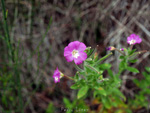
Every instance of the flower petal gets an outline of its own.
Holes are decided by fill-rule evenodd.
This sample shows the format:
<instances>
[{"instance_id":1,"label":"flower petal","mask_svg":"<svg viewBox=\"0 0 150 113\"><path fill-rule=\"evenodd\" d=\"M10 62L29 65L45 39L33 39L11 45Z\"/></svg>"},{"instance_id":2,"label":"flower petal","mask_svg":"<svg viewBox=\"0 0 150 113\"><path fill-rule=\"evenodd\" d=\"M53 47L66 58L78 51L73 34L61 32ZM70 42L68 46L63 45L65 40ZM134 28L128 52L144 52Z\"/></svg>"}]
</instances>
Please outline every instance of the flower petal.
<instances>
[{"instance_id":1,"label":"flower petal","mask_svg":"<svg viewBox=\"0 0 150 113\"><path fill-rule=\"evenodd\" d=\"M88 55L84 52L80 51L79 53L79 57L82 61L86 60L87 56Z\"/></svg>"},{"instance_id":2,"label":"flower petal","mask_svg":"<svg viewBox=\"0 0 150 113\"><path fill-rule=\"evenodd\" d=\"M73 51L74 49L78 50L77 49L80 43L79 41L76 41L69 43L68 47L70 51Z\"/></svg>"},{"instance_id":3,"label":"flower petal","mask_svg":"<svg viewBox=\"0 0 150 113\"><path fill-rule=\"evenodd\" d=\"M64 56L68 56L68 55L72 54L72 52L69 48L68 45L66 48L65 46L64 52Z\"/></svg>"},{"instance_id":4,"label":"flower petal","mask_svg":"<svg viewBox=\"0 0 150 113\"><path fill-rule=\"evenodd\" d=\"M131 36L127 37L127 41L130 45L131 40L133 40L133 37L130 35Z\"/></svg>"},{"instance_id":5,"label":"flower petal","mask_svg":"<svg viewBox=\"0 0 150 113\"><path fill-rule=\"evenodd\" d=\"M136 41L138 42L136 43L141 43L142 41L141 37L140 39L139 37Z\"/></svg>"},{"instance_id":6,"label":"flower petal","mask_svg":"<svg viewBox=\"0 0 150 113\"><path fill-rule=\"evenodd\" d=\"M74 60L75 64L79 65L80 64L84 61L86 60L87 56L87 54L85 52L81 51L79 53L79 57L78 58L74 58Z\"/></svg>"},{"instance_id":7,"label":"flower petal","mask_svg":"<svg viewBox=\"0 0 150 113\"><path fill-rule=\"evenodd\" d=\"M54 80L55 83L60 82L60 73L58 69L58 66L54 72L53 76Z\"/></svg>"},{"instance_id":8,"label":"flower petal","mask_svg":"<svg viewBox=\"0 0 150 113\"><path fill-rule=\"evenodd\" d=\"M64 55L67 61L69 62L73 61L72 50L71 52L68 46L66 47L65 47L64 51Z\"/></svg>"},{"instance_id":9,"label":"flower petal","mask_svg":"<svg viewBox=\"0 0 150 113\"><path fill-rule=\"evenodd\" d=\"M128 42L131 46L131 44L134 45L138 43L141 43L142 41L142 40L139 36L135 34L131 34L128 38L127 36L127 44ZM133 44L133 42L134 42L134 43Z\"/></svg>"},{"instance_id":10,"label":"flower petal","mask_svg":"<svg viewBox=\"0 0 150 113\"><path fill-rule=\"evenodd\" d=\"M55 76L59 76L60 74L59 69L58 71L58 66L54 72L53 77L54 79Z\"/></svg>"},{"instance_id":11,"label":"flower petal","mask_svg":"<svg viewBox=\"0 0 150 113\"><path fill-rule=\"evenodd\" d=\"M78 51L84 51L86 49L86 45L83 43L81 41L77 48Z\"/></svg>"},{"instance_id":12,"label":"flower petal","mask_svg":"<svg viewBox=\"0 0 150 113\"><path fill-rule=\"evenodd\" d=\"M72 54L73 53L69 54L66 56L65 57L67 61L68 62L69 62L73 61L73 57Z\"/></svg>"},{"instance_id":13,"label":"flower petal","mask_svg":"<svg viewBox=\"0 0 150 113\"><path fill-rule=\"evenodd\" d=\"M78 58L74 58L74 61L76 65L78 65L82 63L83 61L79 56Z\"/></svg>"}]
</instances>

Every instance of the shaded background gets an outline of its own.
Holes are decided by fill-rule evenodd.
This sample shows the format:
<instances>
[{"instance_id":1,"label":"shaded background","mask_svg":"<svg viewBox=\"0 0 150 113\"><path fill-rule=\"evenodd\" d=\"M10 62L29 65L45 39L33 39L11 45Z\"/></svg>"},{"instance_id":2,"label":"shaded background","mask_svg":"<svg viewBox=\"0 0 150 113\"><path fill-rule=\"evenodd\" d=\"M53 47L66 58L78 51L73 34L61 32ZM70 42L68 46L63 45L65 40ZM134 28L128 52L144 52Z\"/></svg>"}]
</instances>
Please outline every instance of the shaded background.
<instances>
[{"instance_id":1,"label":"shaded background","mask_svg":"<svg viewBox=\"0 0 150 113\"><path fill-rule=\"evenodd\" d=\"M32 112L33 113L43 113L51 102L53 103L55 107L59 109L62 106L64 106L62 99L66 97L72 100L76 97L76 91L74 91L69 88L72 84L72 82L68 80L63 78L60 83L56 84L55 85L52 77L53 73L57 66L65 74L70 76L74 75L76 71L72 63L68 63L63 56L64 48L66 46L72 41L78 40L84 42L88 46L94 48L99 44L98 50L100 58L106 54L107 54L105 48L110 45L117 48L128 47L126 40L129 35L133 33L137 34L142 38L143 42L133 47L139 50L150 50L150 1L148 0L5 0L6 8L8 12L8 22L10 33L11 39L13 42L13 46L18 46L16 42L20 41L19 50L19 55L23 62L21 69L21 82L23 86L22 92L24 100L24 102L28 102L27 106L24 108L26 113ZM138 56L139 59L137 63L132 66L137 68L142 72L145 66L150 66L150 55L148 52ZM123 79L121 90L126 96L132 97L135 93L131 90L135 87L130 79ZM110 57L104 62L111 63L113 68L114 72L117 72L119 61L118 57L120 53L114 52L113 56ZM4 34L2 26L2 9L0 6L0 33ZM133 73L123 72L122 79L129 76L133 76L135 77ZM2 64L4 60L3 54L0 53L1 56L0 61ZM48 25L51 18L52 18L52 22L49 30ZM135 76L140 79L142 76L139 74ZM4 45L1 40L1 45L2 49ZM44 38L45 31L49 31L46 34ZM38 50L35 54L35 52L39 46ZM35 91L34 94L30 92Z\"/></svg>"}]
</instances>

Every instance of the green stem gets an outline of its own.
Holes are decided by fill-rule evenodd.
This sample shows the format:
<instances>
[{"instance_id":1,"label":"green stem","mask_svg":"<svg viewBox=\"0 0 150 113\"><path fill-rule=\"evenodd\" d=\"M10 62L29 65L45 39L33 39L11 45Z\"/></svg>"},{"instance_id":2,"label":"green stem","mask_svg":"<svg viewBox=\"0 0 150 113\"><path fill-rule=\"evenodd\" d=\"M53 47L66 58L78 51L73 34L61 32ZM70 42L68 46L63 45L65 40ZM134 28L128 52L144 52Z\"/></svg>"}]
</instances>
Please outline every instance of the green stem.
<instances>
[{"instance_id":1,"label":"green stem","mask_svg":"<svg viewBox=\"0 0 150 113\"><path fill-rule=\"evenodd\" d=\"M99 63L107 58L111 55L112 55L112 52L107 55L103 57L96 62L94 66L98 65Z\"/></svg>"},{"instance_id":2,"label":"green stem","mask_svg":"<svg viewBox=\"0 0 150 113\"><path fill-rule=\"evenodd\" d=\"M7 21L7 14L5 6L4 0L1 0L2 6L3 17L4 27L5 35L5 39L8 49L8 53L9 59L13 60L11 61L14 62L14 53L12 44L10 38L8 26Z\"/></svg>"},{"instance_id":3,"label":"green stem","mask_svg":"<svg viewBox=\"0 0 150 113\"><path fill-rule=\"evenodd\" d=\"M130 47L131 51L134 45L131 45Z\"/></svg>"},{"instance_id":4,"label":"green stem","mask_svg":"<svg viewBox=\"0 0 150 113\"><path fill-rule=\"evenodd\" d=\"M25 113L23 112L24 110L23 110L23 97L22 97L22 91L21 90L22 90L22 85L21 86L20 75L19 72L18 72L19 70L18 69L16 70L16 75L17 77L16 77L16 81L17 81L18 98L19 97L19 105L18 104L19 112L21 112L21 113ZM17 68L17 67L16 67Z\"/></svg>"},{"instance_id":5,"label":"green stem","mask_svg":"<svg viewBox=\"0 0 150 113\"><path fill-rule=\"evenodd\" d=\"M22 86L20 78L20 66L21 68L19 53L19 48L20 42L19 40L17 47L16 46L15 53L17 53L13 55L15 55L15 63L11 65L15 65L13 66L15 71L14 72L15 76L16 75L15 79L17 86L17 91L19 99L18 111L22 113L24 112L23 106L24 106L23 102L22 91Z\"/></svg>"},{"instance_id":6,"label":"green stem","mask_svg":"<svg viewBox=\"0 0 150 113\"><path fill-rule=\"evenodd\" d=\"M99 74L101 73L94 68L87 64L85 65L90 68Z\"/></svg>"},{"instance_id":7,"label":"green stem","mask_svg":"<svg viewBox=\"0 0 150 113\"><path fill-rule=\"evenodd\" d=\"M98 44L95 49L94 49L92 53L89 57L92 57L93 58L97 50Z\"/></svg>"},{"instance_id":8,"label":"green stem","mask_svg":"<svg viewBox=\"0 0 150 113\"><path fill-rule=\"evenodd\" d=\"M19 67L18 63L18 59L19 58L15 59L15 52L11 41L8 27L7 20L7 14L5 6L5 4L4 0L1 0L2 8L3 16L4 28L5 36L4 41L6 42L8 51L8 57L10 62L11 60L11 63L14 68L14 76L15 74L14 79L14 84L16 84L17 88L17 90L16 88L19 97L17 98L19 98L18 107L17 107L19 111L17 112L23 113L23 100L21 91L22 87L21 84L19 71L18 67ZM19 57L18 55L17 57Z\"/></svg>"},{"instance_id":9,"label":"green stem","mask_svg":"<svg viewBox=\"0 0 150 113\"><path fill-rule=\"evenodd\" d=\"M116 48L115 50L116 50L121 53L121 54L125 56L125 54L120 50Z\"/></svg>"},{"instance_id":10,"label":"green stem","mask_svg":"<svg viewBox=\"0 0 150 113\"><path fill-rule=\"evenodd\" d=\"M114 76L117 76L119 79L119 77L123 71L124 70L126 69L120 69L119 72Z\"/></svg>"},{"instance_id":11,"label":"green stem","mask_svg":"<svg viewBox=\"0 0 150 113\"><path fill-rule=\"evenodd\" d=\"M75 68L80 72L83 71L80 67L75 64L74 63Z\"/></svg>"},{"instance_id":12,"label":"green stem","mask_svg":"<svg viewBox=\"0 0 150 113\"><path fill-rule=\"evenodd\" d=\"M66 77L66 78L74 81L74 79L66 75L63 76Z\"/></svg>"},{"instance_id":13,"label":"green stem","mask_svg":"<svg viewBox=\"0 0 150 113\"><path fill-rule=\"evenodd\" d=\"M141 54L149 51L145 50L142 50L144 51L139 51L134 53L129 56L130 57L134 56L138 54Z\"/></svg>"}]
</instances>

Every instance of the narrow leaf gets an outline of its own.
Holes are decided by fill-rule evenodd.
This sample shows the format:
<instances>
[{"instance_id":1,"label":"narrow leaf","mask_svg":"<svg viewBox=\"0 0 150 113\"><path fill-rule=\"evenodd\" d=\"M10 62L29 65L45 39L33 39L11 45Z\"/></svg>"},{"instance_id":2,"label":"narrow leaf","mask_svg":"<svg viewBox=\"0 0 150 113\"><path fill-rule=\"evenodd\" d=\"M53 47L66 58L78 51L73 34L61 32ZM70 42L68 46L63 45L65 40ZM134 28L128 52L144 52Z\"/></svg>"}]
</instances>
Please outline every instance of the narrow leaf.
<instances>
[{"instance_id":1,"label":"narrow leaf","mask_svg":"<svg viewBox=\"0 0 150 113\"><path fill-rule=\"evenodd\" d=\"M79 89L80 87L80 85L76 84L73 85L69 88L74 89Z\"/></svg>"},{"instance_id":2,"label":"narrow leaf","mask_svg":"<svg viewBox=\"0 0 150 113\"><path fill-rule=\"evenodd\" d=\"M138 73L140 72L135 68L127 66L129 67L125 68L131 72Z\"/></svg>"},{"instance_id":3,"label":"narrow leaf","mask_svg":"<svg viewBox=\"0 0 150 113\"><path fill-rule=\"evenodd\" d=\"M79 99L85 95L86 95L87 92L89 88L87 87L89 86L85 86L83 87L78 91L77 98Z\"/></svg>"}]
</instances>

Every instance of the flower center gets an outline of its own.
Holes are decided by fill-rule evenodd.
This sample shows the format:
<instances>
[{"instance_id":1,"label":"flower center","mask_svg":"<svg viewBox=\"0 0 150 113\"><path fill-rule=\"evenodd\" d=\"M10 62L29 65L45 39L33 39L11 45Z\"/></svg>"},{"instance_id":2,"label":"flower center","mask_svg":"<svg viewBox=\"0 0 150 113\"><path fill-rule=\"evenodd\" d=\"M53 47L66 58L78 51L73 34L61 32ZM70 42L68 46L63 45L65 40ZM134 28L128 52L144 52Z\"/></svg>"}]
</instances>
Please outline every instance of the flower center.
<instances>
[{"instance_id":1,"label":"flower center","mask_svg":"<svg viewBox=\"0 0 150 113\"><path fill-rule=\"evenodd\" d=\"M130 46L131 45L136 43L136 40L131 40L130 42Z\"/></svg>"},{"instance_id":2,"label":"flower center","mask_svg":"<svg viewBox=\"0 0 150 113\"><path fill-rule=\"evenodd\" d=\"M58 77L55 77L55 80L58 81Z\"/></svg>"},{"instance_id":3,"label":"flower center","mask_svg":"<svg viewBox=\"0 0 150 113\"><path fill-rule=\"evenodd\" d=\"M73 50L72 53L73 57L78 58L79 54L77 50Z\"/></svg>"}]
</instances>

